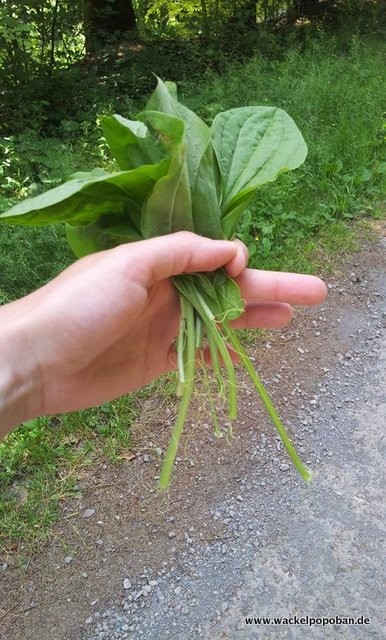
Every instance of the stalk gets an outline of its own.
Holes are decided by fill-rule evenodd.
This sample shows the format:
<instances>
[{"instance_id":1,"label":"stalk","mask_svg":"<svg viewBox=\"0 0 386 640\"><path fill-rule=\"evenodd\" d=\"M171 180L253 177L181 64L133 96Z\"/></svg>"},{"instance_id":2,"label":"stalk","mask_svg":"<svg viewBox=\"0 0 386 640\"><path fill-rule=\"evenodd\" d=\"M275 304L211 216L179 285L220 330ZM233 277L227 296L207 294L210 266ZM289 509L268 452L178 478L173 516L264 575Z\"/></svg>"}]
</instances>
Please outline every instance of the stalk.
<instances>
[{"instance_id":1,"label":"stalk","mask_svg":"<svg viewBox=\"0 0 386 640\"><path fill-rule=\"evenodd\" d=\"M182 307L182 300L180 303L181 312L179 326L179 331L177 341L177 355L178 377L179 385L184 385L185 381L185 373L184 358L186 335L186 315Z\"/></svg>"},{"instance_id":2,"label":"stalk","mask_svg":"<svg viewBox=\"0 0 386 640\"><path fill-rule=\"evenodd\" d=\"M227 374L228 380L228 413L231 420L237 417L237 381L233 363L231 357L227 348L225 339L216 321L216 318L201 294L192 277L188 279L183 276L181 277L172 279L177 289L192 305L200 317L205 328L211 353L214 359L217 374L219 371L219 358L221 358ZM224 387L219 385L220 390ZM220 371L220 377L223 377Z\"/></svg>"},{"instance_id":3,"label":"stalk","mask_svg":"<svg viewBox=\"0 0 386 640\"><path fill-rule=\"evenodd\" d=\"M223 336L220 332L215 323L212 323L206 326L208 333L211 337L222 360L227 373L228 381L228 411L229 419L232 420L236 418L237 414L237 381L234 366Z\"/></svg>"},{"instance_id":4,"label":"stalk","mask_svg":"<svg viewBox=\"0 0 386 640\"><path fill-rule=\"evenodd\" d=\"M232 328L226 320L223 325L228 339L248 373L253 383L261 398L267 412L276 428L285 448L293 463L300 475L307 481L311 481L311 473L303 464L298 455L295 448L291 442L284 426L281 421L263 384L257 374L254 367Z\"/></svg>"},{"instance_id":5,"label":"stalk","mask_svg":"<svg viewBox=\"0 0 386 640\"><path fill-rule=\"evenodd\" d=\"M181 318L185 322L179 326L184 335L181 339L181 343L183 346L183 373L184 381L179 380L179 387L182 393L177 418L171 436L160 473L159 486L162 490L168 488L181 436L186 419L194 386L195 361L196 349L196 336L194 310L190 302L180 295Z\"/></svg>"},{"instance_id":6,"label":"stalk","mask_svg":"<svg viewBox=\"0 0 386 640\"><path fill-rule=\"evenodd\" d=\"M224 379L227 379L228 403L228 415L231 420L237 417L237 383L235 371L228 344L239 357L260 396L264 406L278 433L289 456L300 475L308 482L311 478L311 473L302 463L277 413L267 392L246 352L239 341L226 316L229 311L226 307L220 317L218 311L218 301L213 301L213 291L209 297L201 288L200 281L193 278L183 276L172 279L180 297L181 316L177 344L177 353L179 377L177 392L181 399L177 417L165 456L160 475L159 485L161 489L167 489L169 484L184 424L186 420L194 386L197 352L202 348L202 335L203 329L207 340L213 365L215 377L220 395L223 396L226 386ZM221 372L221 363L225 367L226 375Z\"/></svg>"},{"instance_id":7,"label":"stalk","mask_svg":"<svg viewBox=\"0 0 386 640\"><path fill-rule=\"evenodd\" d=\"M211 363L212 368L214 373L214 377L216 382L220 397L224 400L225 391L225 387L224 380L223 376L221 372L221 365L218 350L215 342L211 334L212 333L207 333L207 339L210 353ZM205 363L202 365L205 366Z\"/></svg>"}]
</instances>

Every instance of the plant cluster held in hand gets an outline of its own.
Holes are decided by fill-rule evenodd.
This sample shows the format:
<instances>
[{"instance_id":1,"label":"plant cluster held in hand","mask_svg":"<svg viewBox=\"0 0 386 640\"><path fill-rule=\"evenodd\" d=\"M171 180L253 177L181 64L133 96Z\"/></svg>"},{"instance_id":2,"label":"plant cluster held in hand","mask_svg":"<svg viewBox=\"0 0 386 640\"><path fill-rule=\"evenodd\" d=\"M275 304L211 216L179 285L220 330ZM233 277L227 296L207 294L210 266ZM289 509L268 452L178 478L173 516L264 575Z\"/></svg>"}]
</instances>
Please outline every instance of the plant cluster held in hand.
<instances>
[{"instance_id":1,"label":"plant cluster held in hand","mask_svg":"<svg viewBox=\"0 0 386 640\"><path fill-rule=\"evenodd\" d=\"M58 187L22 202L0 215L0 221L34 226L65 222L68 242L78 257L124 243L186 230L215 239L232 239L241 216L260 186L276 179L279 174L296 168L304 161L307 151L305 143L293 120L279 108L254 106L232 109L218 114L210 127L193 112L178 101L175 84L160 81L144 109L133 122L118 115L101 117L104 135L119 168L117 172L111 173L99 168L89 172L80 172ZM306 480L310 475L301 462L251 362L230 323L244 312L244 304L237 285L222 269L211 273L183 274L174 278L173 283L180 297L181 315L177 342L179 411L160 474L160 488L168 488L182 430L185 422L194 386L197 361L204 366L203 348L208 346L214 379L220 397L227 400L229 419L234 420L237 414L237 384L231 350L236 352L259 394L294 464Z\"/></svg>"}]
</instances>

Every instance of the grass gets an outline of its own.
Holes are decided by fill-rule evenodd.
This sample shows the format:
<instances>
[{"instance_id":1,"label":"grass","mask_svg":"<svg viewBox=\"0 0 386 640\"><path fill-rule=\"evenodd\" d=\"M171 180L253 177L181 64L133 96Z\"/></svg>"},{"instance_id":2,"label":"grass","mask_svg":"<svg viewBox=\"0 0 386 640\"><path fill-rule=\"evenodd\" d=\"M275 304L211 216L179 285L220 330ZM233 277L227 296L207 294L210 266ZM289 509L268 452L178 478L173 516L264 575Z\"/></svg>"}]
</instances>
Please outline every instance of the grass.
<instances>
[{"instance_id":1,"label":"grass","mask_svg":"<svg viewBox=\"0 0 386 640\"><path fill-rule=\"evenodd\" d=\"M0 518L1 522L0 539L0 553L17 548L25 554L38 544L45 541L50 534L50 527L59 515L61 501L67 497L79 494L78 482L85 469L96 461L107 460L114 464L119 462L130 441L132 421L139 413L139 400L147 394L130 394L115 401L90 410L50 417L39 418L21 426L0 443Z\"/></svg>"},{"instance_id":2,"label":"grass","mask_svg":"<svg viewBox=\"0 0 386 640\"><path fill-rule=\"evenodd\" d=\"M327 234L327 228L331 227L330 235L346 234L347 222L363 216L377 216L381 210L378 205L385 193L386 163L386 125L384 63L385 47L384 43L354 35L341 41L335 37L322 35L303 49L294 45L278 60L255 58L243 65L236 65L222 78L211 75L201 89L193 89L187 86L186 95L189 105L201 112L202 116L211 118L216 111L242 105L257 104L275 105L288 111L302 131L309 148L308 158L300 170L282 176L276 183L263 187L239 228L240 237L249 245L253 265L272 269L313 271L312 253L318 234Z\"/></svg>"},{"instance_id":3,"label":"grass","mask_svg":"<svg viewBox=\"0 0 386 640\"><path fill-rule=\"evenodd\" d=\"M157 393L167 400L174 395L176 380L174 373L163 376L162 383L155 381L139 392L123 396L116 400L91 409L53 416L38 418L20 426L7 437L0 445L0 556L17 551L21 563L40 545L50 538L51 528L59 517L61 502L67 498L80 495L79 480L84 477L87 468L107 461L111 464L118 464L127 457L128 451L133 452L132 430L136 420L140 415L143 402Z\"/></svg>"},{"instance_id":4,"label":"grass","mask_svg":"<svg viewBox=\"0 0 386 640\"><path fill-rule=\"evenodd\" d=\"M368 34L361 36L344 33L340 37L321 34L301 45L292 44L273 57L258 55L244 64L230 63L220 77L210 70L199 84L181 83L180 89L183 99L209 121L219 110L246 104L269 104L285 108L296 121L309 146L309 156L303 167L261 190L239 227L239 235L249 246L252 265L261 268L314 272L334 268L334 261L341 253L355 250L358 222L384 217L386 163L385 158L386 117L385 113L384 42ZM36 420L15 430L0 446L0 553L22 548L33 548L48 537L52 524L58 516L61 500L80 491L77 482L85 467L97 464L107 457L117 464L122 453L131 447L131 428L144 399L154 394L171 397L175 378L169 377L140 392L92 410ZM1 141L0 183L1 189L0 206L4 209L16 199L54 185L76 170L109 164L103 143L94 123L67 124L57 138L41 139L32 131ZM0 226L0 303L8 302L40 286L73 260L61 227L34 229Z\"/></svg>"}]
</instances>

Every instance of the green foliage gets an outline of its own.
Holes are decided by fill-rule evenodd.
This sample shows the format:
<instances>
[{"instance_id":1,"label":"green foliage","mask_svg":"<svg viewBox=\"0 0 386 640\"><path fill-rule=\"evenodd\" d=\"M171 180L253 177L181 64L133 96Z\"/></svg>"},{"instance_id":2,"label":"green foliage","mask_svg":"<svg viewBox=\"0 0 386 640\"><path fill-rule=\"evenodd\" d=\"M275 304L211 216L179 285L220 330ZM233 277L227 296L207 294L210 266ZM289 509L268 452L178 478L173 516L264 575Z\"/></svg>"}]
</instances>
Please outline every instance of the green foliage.
<instances>
[{"instance_id":1,"label":"green foliage","mask_svg":"<svg viewBox=\"0 0 386 640\"><path fill-rule=\"evenodd\" d=\"M134 32L127 26L126 36L122 29L122 22L117 24L117 33L110 33L111 25L102 20L102 24L109 30L109 38L103 38L103 46L85 52L85 40L90 37L90 18L86 8L95 3L79 1L74 3L64 0L31 0L21 3L4 0L0 6L0 82L2 86L1 129L7 135L21 131L27 127L57 135L56 129L66 120L75 127L83 122L93 121L102 104L112 103L118 113L153 89L152 73L175 80L201 77L208 68L223 72L231 57L238 60L249 58L258 50L268 56L277 54L286 44L284 28L287 18L291 24L301 4L290 0L192 0L183 3L172 0L159 0L150 4L147 0L136 0L133 4L139 28ZM303 35L314 28L313 21L291 31L291 37L303 39ZM109 20L113 14L111 1L98 2L97 13L104 10ZM344 11L349 11L353 0L343 3Z\"/></svg>"},{"instance_id":2,"label":"green foliage","mask_svg":"<svg viewBox=\"0 0 386 640\"><path fill-rule=\"evenodd\" d=\"M145 105L145 96L154 86L151 71L177 80L183 101L209 123L219 111L254 104L277 105L291 114L304 134L309 150L307 161L296 173L281 175L275 183L260 189L241 220L237 233L250 247L252 265L262 268L311 272L332 269L334 256L356 248L351 223L364 218L385 217L385 208L379 202L385 194L385 119L384 38L376 35L382 30L382 21L374 21L362 36L351 24L335 33L302 29L301 45L297 30L285 40L267 31L241 37L234 29L234 43L241 46L243 54L256 53L249 61L228 63L219 44L208 41L159 42L153 47L143 46L140 51L129 50L120 58L112 57L108 51L104 63L102 57L68 76L61 91L56 88L56 111L47 113L56 126L48 138L29 130L1 142L0 209L5 210L18 199L34 194L34 184L41 190L54 186L76 171L99 164L111 172L113 166L95 125L96 114L101 111L118 111L130 117ZM123 404L116 421L113 410L107 409L104 418L98 409L35 422L29 441L27 427L15 431L6 442L8 453L1 450L0 456L14 456L9 472L2 479L2 500L7 502L2 512L3 544L46 535L52 517L59 512L55 499L77 493L77 480L83 464L93 464L111 451L114 460L119 459L119 447L127 446L128 409ZM0 230L0 303L27 293L50 278L73 259L59 225L45 228L26 228L1 225ZM36 463L25 468L33 438L56 436L51 448L66 452L52 463L52 459L35 456ZM28 517L21 507L17 484L21 476L21 484L36 487L36 500L32 500ZM30 106L33 98L25 100L18 94L18 108ZM40 513L40 520L30 526L33 513ZM48 496L53 496L52 508L46 509ZM174 375L167 389L176 388ZM93 70L93 64L101 66L97 76ZM154 395L158 391L153 383L149 393ZM16 482L14 495L7 491ZM39 85L39 99L46 95ZM0 475L5 466L0 461ZM71 463L71 455L79 456ZM44 479L46 473L53 482Z\"/></svg>"},{"instance_id":3,"label":"green foliage","mask_svg":"<svg viewBox=\"0 0 386 640\"><path fill-rule=\"evenodd\" d=\"M190 230L213 238L232 237L241 214L247 207L258 186L276 179L279 174L298 167L304 160L308 150L294 122L283 110L266 107L249 107L234 109L217 114L210 129L195 113L177 101L175 86L158 80L157 88L136 121L130 121L118 116L103 119L105 136L122 171L113 173L100 169L74 174L68 182L34 197L22 201L0 215L0 221L25 225L44 225L65 222L71 225L68 239L79 255L114 244L153 237L180 230Z\"/></svg>"},{"instance_id":4,"label":"green foliage","mask_svg":"<svg viewBox=\"0 0 386 640\"><path fill-rule=\"evenodd\" d=\"M343 33L341 39L324 33L308 41L302 48L295 44L282 56L275 60L257 57L243 64L229 66L228 73L220 77L209 71L201 88L185 84L186 101L205 118L211 118L214 111L252 103L276 104L290 113L303 133L309 149L308 157L302 168L294 174L282 175L275 184L264 187L258 192L239 228L239 234L249 246L253 264L275 269L293 268L298 259L298 268L309 270L312 249L315 245L313 237L337 220L350 221L364 214L373 215L376 209L375 201L382 197L385 187L385 167L384 62L385 46L383 41Z\"/></svg>"},{"instance_id":5,"label":"green foliage","mask_svg":"<svg viewBox=\"0 0 386 640\"><path fill-rule=\"evenodd\" d=\"M57 130L55 137L39 135L34 129L27 128L22 135L16 135L0 138L0 211L9 208L2 202L1 197L5 197L11 201L30 195L35 195L62 182L64 178L81 169L93 165L97 161L107 161L104 142L98 138L95 124L84 122L80 123L74 120L62 120L61 125Z\"/></svg>"},{"instance_id":6,"label":"green foliage","mask_svg":"<svg viewBox=\"0 0 386 640\"><path fill-rule=\"evenodd\" d=\"M88 134L88 128L83 133L84 137L81 142L77 141L75 149L75 137L66 133L65 139L55 138L42 138L30 130L21 135L0 139L0 211L4 210L21 198L41 193L48 188L57 185L67 176L88 164L104 158L104 147L93 133L94 137ZM64 229L58 226L43 230L36 228L26 230L21 228L2 227L0 229L0 303L6 302L26 294L40 286L73 261L73 256L67 245Z\"/></svg>"},{"instance_id":7,"label":"green foliage","mask_svg":"<svg viewBox=\"0 0 386 640\"><path fill-rule=\"evenodd\" d=\"M25 225L70 223L69 243L80 256L106 247L105 235L114 244L155 237L184 230L215 238L232 238L239 219L259 186L275 180L279 174L295 169L304 161L307 151L303 138L292 119L282 110L268 107L250 107L234 109L217 115L210 128L192 111L178 101L175 84L158 81L157 87L135 122L119 117L105 119L105 135L123 171L111 174L102 169L77 173L62 185L20 203L0 215L0 221ZM160 474L160 488L168 487L182 429L186 419L194 384L195 362L202 350L203 337L207 340L215 370L219 395L228 386L228 413L230 421L237 417L236 384L234 366L226 345L232 345L250 376L295 466L306 480L310 473L303 467L265 390L228 321L242 315L243 303L237 284L221 270L212 274L197 274L173 278L180 297L181 319L178 339L179 387L182 391L179 411ZM220 365L221 359L224 363L228 383L224 383Z\"/></svg>"},{"instance_id":8,"label":"green foliage","mask_svg":"<svg viewBox=\"0 0 386 640\"><path fill-rule=\"evenodd\" d=\"M32 0L22 3L9 0L4 0L0 5L0 80L4 110L2 128L15 126L18 113L22 121L40 120L41 115L51 106L50 102L54 94L55 83L54 78L57 70L67 67L83 53L84 41L80 27L81 3L47 0L40 1ZM24 98L21 104L20 96Z\"/></svg>"},{"instance_id":9,"label":"green foliage","mask_svg":"<svg viewBox=\"0 0 386 640\"><path fill-rule=\"evenodd\" d=\"M0 7L0 60L2 64L2 77L6 82L8 86L14 85L21 86L24 81L29 79L30 75L51 75L56 68L67 66L74 58L82 52L83 45L81 31L79 27L81 19L81 3L52 0L33 0L21 3L10 0L3 0Z\"/></svg>"},{"instance_id":10,"label":"green foliage","mask_svg":"<svg viewBox=\"0 0 386 640\"><path fill-rule=\"evenodd\" d=\"M247 207L258 188L267 183L275 181L279 175L300 166L305 160L307 153L307 147L294 122L283 110L272 107L245 107L228 110L217 115L213 122L212 129L213 144L222 176L222 193L223 227L226 237L232 236L242 213Z\"/></svg>"}]
</instances>

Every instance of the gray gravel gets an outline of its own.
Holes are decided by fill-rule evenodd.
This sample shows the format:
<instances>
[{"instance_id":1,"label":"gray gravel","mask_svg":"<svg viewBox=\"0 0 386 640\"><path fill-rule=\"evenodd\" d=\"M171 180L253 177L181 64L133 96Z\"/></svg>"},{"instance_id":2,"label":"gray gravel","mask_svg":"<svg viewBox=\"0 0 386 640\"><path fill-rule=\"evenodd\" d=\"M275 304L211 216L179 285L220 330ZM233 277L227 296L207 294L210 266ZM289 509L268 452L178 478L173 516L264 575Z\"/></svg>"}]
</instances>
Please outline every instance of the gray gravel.
<instances>
[{"instance_id":1,"label":"gray gravel","mask_svg":"<svg viewBox=\"0 0 386 640\"><path fill-rule=\"evenodd\" d=\"M385 485L382 464L383 430L386 418L386 281L384 273L374 273L370 282L361 283L362 293L367 296L366 304L359 309L343 307L341 316L331 320L322 308L314 324L315 334L321 336L326 322L336 322L337 332L346 346L345 352L335 354L333 366L318 369L317 391L309 395L293 371L292 395L299 396L300 410L293 417L300 451L314 472L314 481L307 486L294 474L277 439L269 441L263 433L248 453L252 461L259 459L263 449L266 465L257 464L247 476L238 478L238 492L223 497L213 510L202 515L222 523L225 535L204 545L192 526L184 533L185 543L174 562L155 573L147 567L136 581L123 574L121 596L108 604L105 609L92 611L85 621L85 640L155 639L192 640L237 640L246 638L277 639L342 638L383 639L384 531L383 489ZM367 617L370 624L346 625L266 625L246 625L245 617L280 616L295 617ZM302 357L307 355L301 345L297 350ZM176 536L171 523L169 538Z\"/></svg>"}]
</instances>

